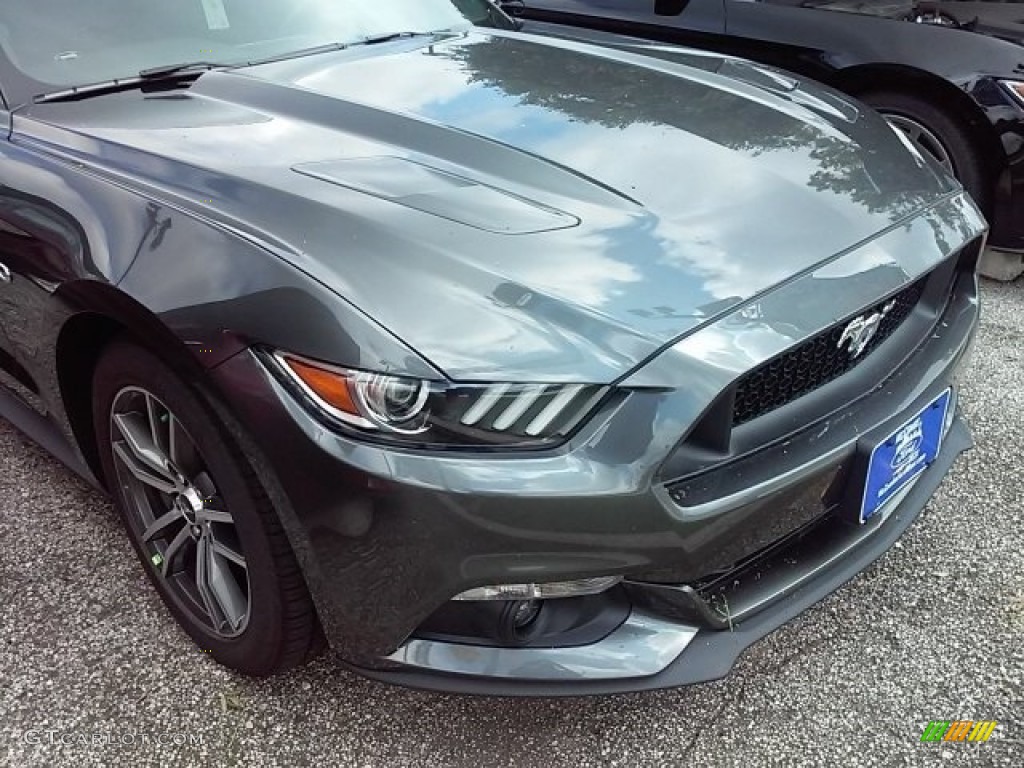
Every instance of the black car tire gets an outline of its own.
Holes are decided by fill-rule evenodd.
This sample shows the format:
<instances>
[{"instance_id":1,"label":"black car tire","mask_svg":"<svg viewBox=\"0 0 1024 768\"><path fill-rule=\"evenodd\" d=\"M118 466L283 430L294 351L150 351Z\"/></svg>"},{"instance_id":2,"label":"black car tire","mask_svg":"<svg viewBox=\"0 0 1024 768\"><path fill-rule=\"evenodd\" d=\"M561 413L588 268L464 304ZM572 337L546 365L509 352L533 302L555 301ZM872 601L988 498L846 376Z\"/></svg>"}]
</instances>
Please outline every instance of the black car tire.
<instances>
[{"instance_id":1,"label":"black car tire","mask_svg":"<svg viewBox=\"0 0 1024 768\"><path fill-rule=\"evenodd\" d=\"M954 174L972 197L984 211L988 211L993 190L986 173L984 163L968 132L960 122L943 109L928 101L904 93L888 91L873 91L859 94L859 98L884 116L904 117L922 126L934 135L945 150L953 167Z\"/></svg>"},{"instance_id":2,"label":"black car tire","mask_svg":"<svg viewBox=\"0 0 1024 768\"><path fill-rule=\"evenodd\" d=\"M95 367L93 381L93 416L104 476L124 525L148 575L171 613L200 649L211 654L219 663L250 676L265 676L286 671L306 661L323 647L323 635L309 594L297 562L273 506L253 470L196 391L182 381L168 366L144 348L120 339L108 345ZM185 429L217 489L217 500L232 516L231 530L244 557L249 599L245 627L232 637L220 636L151 561L153 548L143 540L137 509L129 499L128 483L119 482L113 442L112 408L119 393L139 390L153 395Z\"/></svg>"}]
</instances>

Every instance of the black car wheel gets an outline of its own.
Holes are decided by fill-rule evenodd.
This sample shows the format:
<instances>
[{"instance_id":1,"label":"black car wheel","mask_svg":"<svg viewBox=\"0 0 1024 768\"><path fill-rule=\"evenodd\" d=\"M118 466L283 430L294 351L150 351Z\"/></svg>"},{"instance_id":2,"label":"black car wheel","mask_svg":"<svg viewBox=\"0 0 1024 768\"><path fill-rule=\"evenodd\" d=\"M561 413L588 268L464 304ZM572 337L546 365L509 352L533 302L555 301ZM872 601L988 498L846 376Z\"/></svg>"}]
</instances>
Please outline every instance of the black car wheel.
<instances>
[{"instance_id":1,"label":"black car wheel","mask_svg":"<svg viewBox=\"0 0 1024 768\"><path fill-rule=\"evenodd\" d=\"M983 209L987 209L992 192L991 185L987 182L983 161L969 134L958 121L930 102L903 93L889 92L872 92L860 95L861 99L882 114L894 128L901 131L920 151L929 155L959 180L974 199Z\"/></svg>"},{"instance_id":2,"label":"black car wheel","mask_svg":"<svg viewBox=\"0 0 1024 768\"><path fill-rule=\"evenodd\" d=\"M149 575L170 611L197 645L225 665L251 675L268 675L294 667L318 649L320 633L312 603L295 559L269 499L245 458L232 446L196 393L150 352L126 342L114 342L96 365L93 384L93 412L105 477L131 539Z\"/></svg>"}]
</instances>

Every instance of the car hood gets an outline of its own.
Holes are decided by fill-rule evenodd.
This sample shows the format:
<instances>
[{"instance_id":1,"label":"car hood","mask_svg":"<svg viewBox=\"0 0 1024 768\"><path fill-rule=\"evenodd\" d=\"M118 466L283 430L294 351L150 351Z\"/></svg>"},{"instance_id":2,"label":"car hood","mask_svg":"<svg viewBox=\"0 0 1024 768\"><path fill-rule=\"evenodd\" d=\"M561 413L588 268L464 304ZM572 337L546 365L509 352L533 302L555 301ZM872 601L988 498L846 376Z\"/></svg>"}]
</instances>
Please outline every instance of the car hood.
<instances>
[{"instance_id":1,"label":"car hood","mask_svg":"<svg viewBox=\"0 0 1024 768\"><path fill-rule=\"evenodd\" d=\"M35 105L17 116L15 128L117 172L120 177L256 240L336 291L452 378L610 381L622 376L672 341L756 295L870 239L958 189L951 179L910 153L885 123L832 93L749 64L696 52L665 60L565 41L488 30L434 39L413 38L231 71L206 73L186 92L116 94L73 103Z\"/></svg>"}]
</instances>

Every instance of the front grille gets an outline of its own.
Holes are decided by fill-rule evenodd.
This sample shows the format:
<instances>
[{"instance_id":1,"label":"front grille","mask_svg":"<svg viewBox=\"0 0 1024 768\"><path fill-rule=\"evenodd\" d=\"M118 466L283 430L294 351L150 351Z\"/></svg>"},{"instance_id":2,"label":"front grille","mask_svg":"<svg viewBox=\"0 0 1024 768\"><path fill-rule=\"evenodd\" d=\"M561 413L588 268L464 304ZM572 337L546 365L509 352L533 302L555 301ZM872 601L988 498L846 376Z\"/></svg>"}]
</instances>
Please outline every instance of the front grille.
<instances>
[{"instance_id":1,"label":"front grille","mask_svg":"<svg viewBox=\"0 0 1024 768\"><path fill-rule=\"evenodd\" d=\"M892 304L881 320L877 332L859 355L852 356L849 342L839 345L845 330L853 318L842 321L814 337L772 359L744 375L739 381L736 387L732 424L736 426L757 418L819 388L849 371L864 360L898 328L912 312L922 296L926 280L922 278L892 297L864 311L861 316L871 315Z\"/></svg>"}]
</instances>

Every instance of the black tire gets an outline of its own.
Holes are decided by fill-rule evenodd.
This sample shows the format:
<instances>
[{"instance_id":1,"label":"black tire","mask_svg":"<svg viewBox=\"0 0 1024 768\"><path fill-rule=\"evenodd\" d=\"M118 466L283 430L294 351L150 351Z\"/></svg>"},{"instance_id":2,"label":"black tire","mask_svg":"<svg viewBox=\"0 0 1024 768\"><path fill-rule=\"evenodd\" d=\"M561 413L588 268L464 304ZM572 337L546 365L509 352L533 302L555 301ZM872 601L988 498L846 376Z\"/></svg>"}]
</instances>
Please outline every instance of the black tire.
<instances>
[{"instance_id":1,"label":"black tire","mask_svg":"<svg viewBox=\"0 0 1024 768\"><path fill-rule=\"evenodd\" d=\"M985 212L989 212L993 191L993 184L989 177L981 150L973 141L969 132L960 121L943 108L921 98L900 92L884 91L872 91L859 94L859 98L885 116L903 117L923 127L937 138L948 157L954 174L972 197Z\"/></svg>"},{"instance_id":2,"label":"black tire","mask_svg":"<svg viewBox=\"0 0 1024 768\"><path fill-rule=\"evenodd\" d=\"M147 573L171 613L198 647L226 666L253 677L281 673L306 661L323 647L323 637L304 579L270 500L250 466L197 393L148 350L119 339L108 346L95 367L93 382L93 416L103 471L119 514ZM248 596L244 624L230 637L220 631L233 625L211 619L216 611L207 611L179 585L190 577L186 567L165 577L156 561L159 544L143 540L144 520L139 504L158 503L165 495L176 503L182 500L135 482L123 458L116 457L112 434L116 433L122 456L126 442L120 426L112 423L112 407L132 395L165 407L172 424L179 424L179 444L190 438L192 463L202 463L204 476L215 484L216 504L230 514L231 522L215 529L232 538L231 547L244 556L245 565L235 571L244 574ZM201 559L193 536L193 563ZM190 525L183 517L181 526L194 531L202 526ZM144 488L146 501L140 502L138 488ZM186 554L173 558L185 563ZM186 543L174 551L185 553Z\"/></svg>"}]
</instances>

